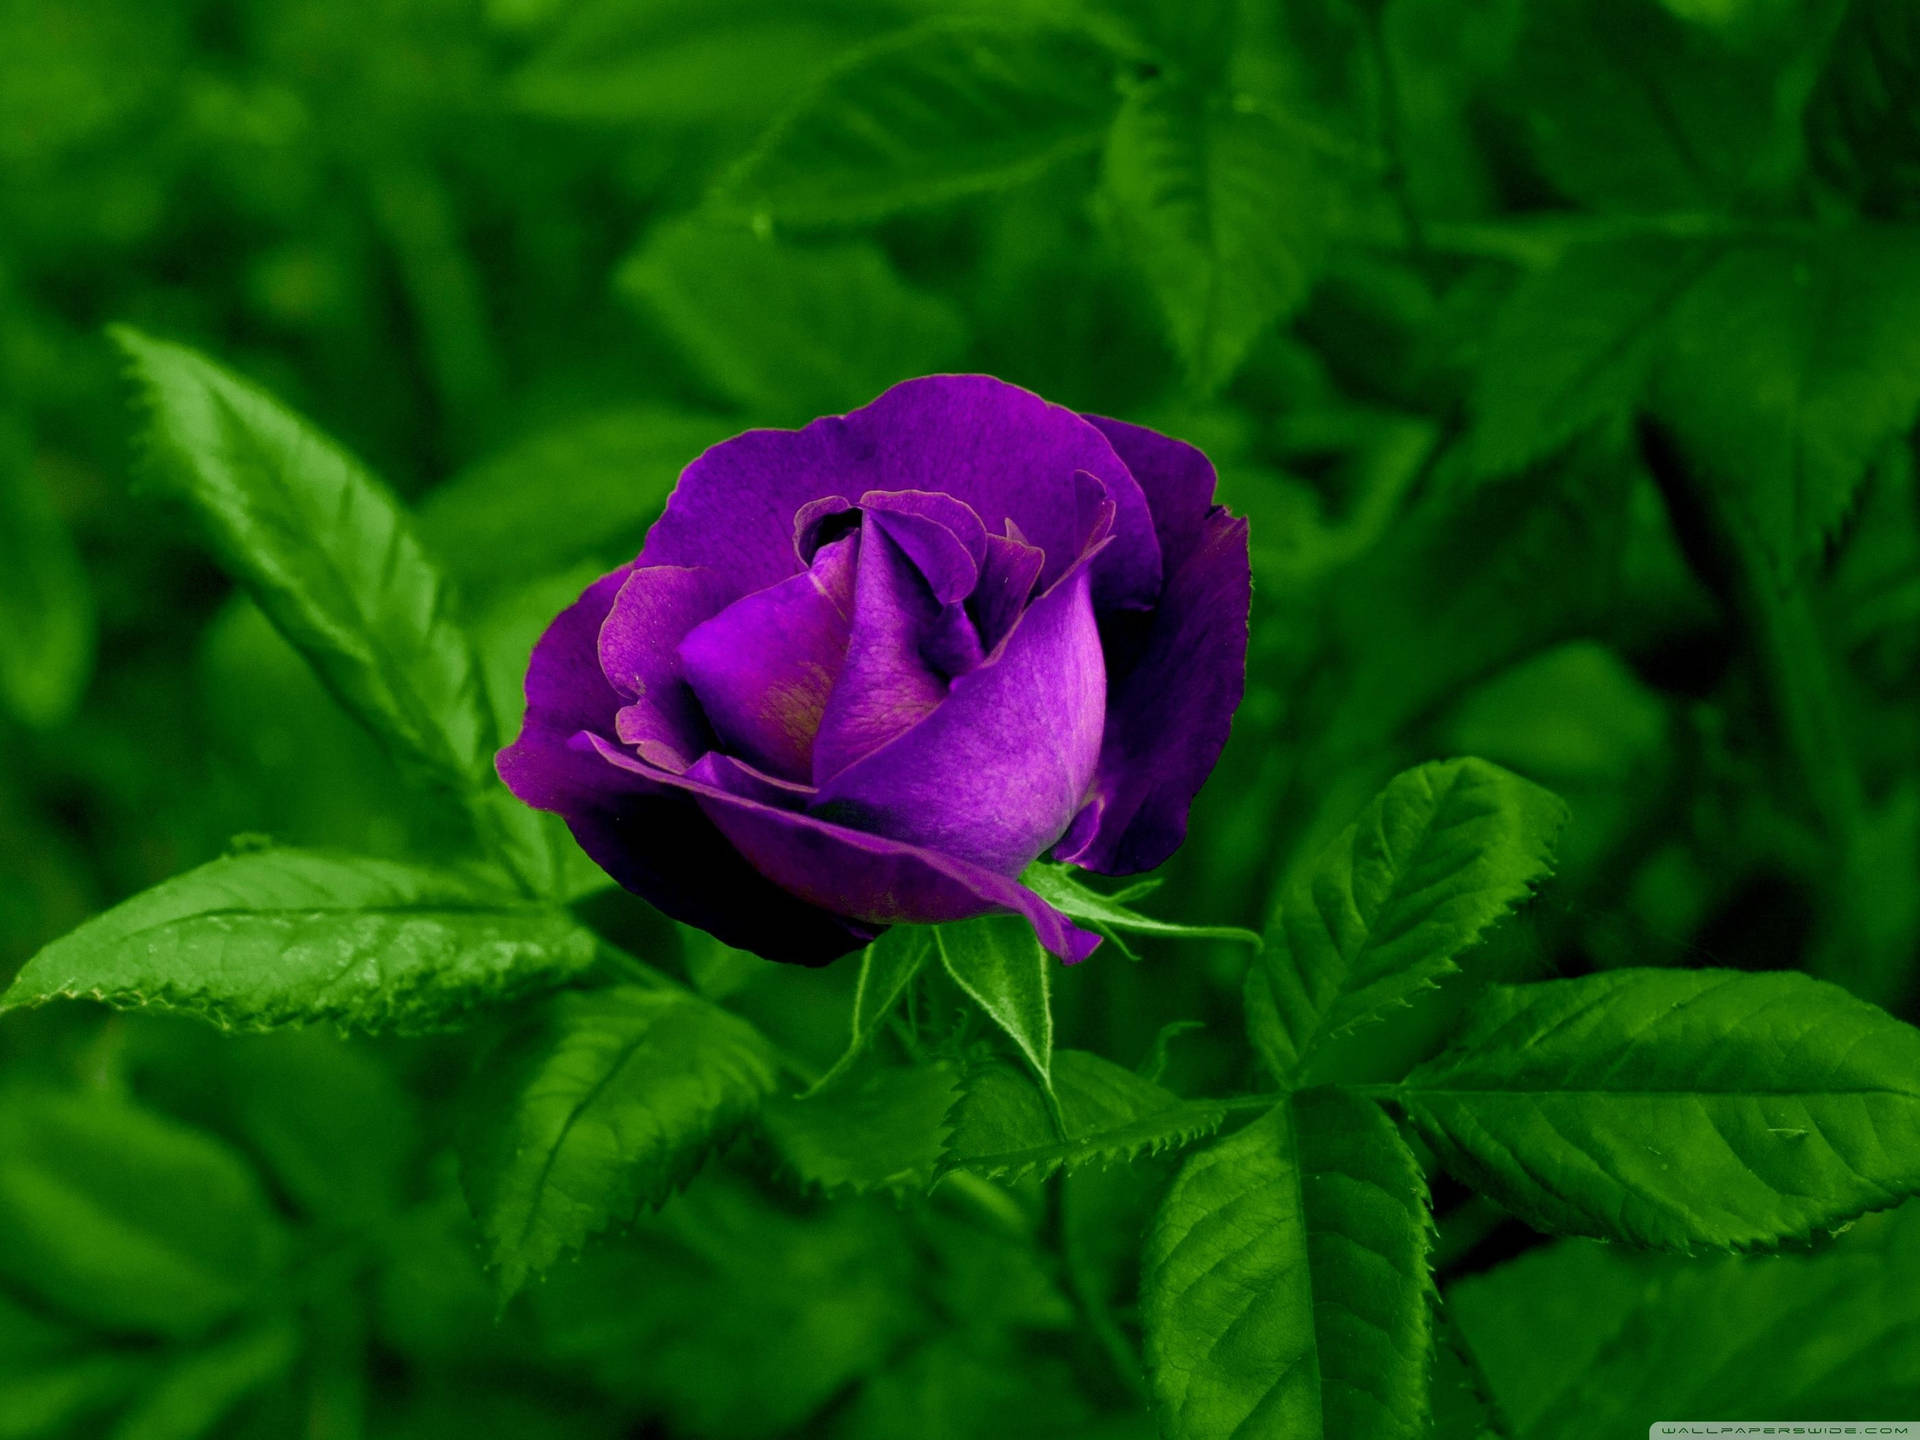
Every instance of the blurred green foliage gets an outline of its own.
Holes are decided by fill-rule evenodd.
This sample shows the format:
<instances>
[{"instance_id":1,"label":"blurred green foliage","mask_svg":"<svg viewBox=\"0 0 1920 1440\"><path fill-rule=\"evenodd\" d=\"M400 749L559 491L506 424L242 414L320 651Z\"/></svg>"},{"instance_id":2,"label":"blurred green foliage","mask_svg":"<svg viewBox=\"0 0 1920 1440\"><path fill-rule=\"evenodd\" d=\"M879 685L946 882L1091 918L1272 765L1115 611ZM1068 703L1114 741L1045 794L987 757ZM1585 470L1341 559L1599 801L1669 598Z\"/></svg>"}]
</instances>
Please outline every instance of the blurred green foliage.
<instances>
[{"instance_id":1,"label":"blurred green foliage","mask_svg":"<svg viewBox=\"0 0 1920 1440\"><path fill-rule=\"evenodd\" d=\"M1253 929L1393 773L1437 755L1485 755L1567 800L1556 884L1486 942L1484 965L1509 979L1661 965L1810 970L1912 1020L1920 985L1920 11L1904 0L762 0L0 0L0 978L107 905L258 839L459 868L476 857L459 796L415 790L153 492L108 322L195 344L314 421L408 501L479 642L447 768L485 768L476 737L517 724L519 673L540 626L598 570L631 556L685 461L725 434L848 408L912 373L975 368L1202 444L1252 531L1257 598L1247 700L1154 912ZM0 1440L433 1440L437 1437L1127 1437L1151 1434L1136 1375L1139 1242L1168 1173L1158 1139L1219 1125L1180 1100L1256 1083L1237 1030L1246 945L1146 935L1052 979L1058 1053L1094 1114L1109 1062L1142 1063L1169 1107L1130 1165L923 1190L937 1156L883 1145L898 1106L945 1112L940 1070L854 1089L845 1113L767 1115L673 1201L500 1310L453 1168L461 1093L489 1035L345 1042L309 1032L233 1037L181 1020L52 1007L0 1021ZM1697 1269L1562 1241L1501 1264L1535 1238L1485 1202L1441 1188L1437 1259L1457 1402L1435 1435L1601 1436L1676 1412L1763 1403L1771 1414L1920 1410L1920 1261L1911 1206L1776 1261L1729 1256ZM602 892L575 907L597 930L750 1018L809 1076L841 1054L857 975L771 968ZM1388 1079L1431 1050L1462 1001L1439 991L1340 1051L1343 1076ZM871 1173L822 1171L830 1126L875 1138ZM521 836L578 896L594 883L546 828ZM325 683L407 710L347 654ZM984 1109L966 1118L986 1155L1018 1127ZM881 1027L885 1063L913 1031Z\"/></svg>"}]
</instances>

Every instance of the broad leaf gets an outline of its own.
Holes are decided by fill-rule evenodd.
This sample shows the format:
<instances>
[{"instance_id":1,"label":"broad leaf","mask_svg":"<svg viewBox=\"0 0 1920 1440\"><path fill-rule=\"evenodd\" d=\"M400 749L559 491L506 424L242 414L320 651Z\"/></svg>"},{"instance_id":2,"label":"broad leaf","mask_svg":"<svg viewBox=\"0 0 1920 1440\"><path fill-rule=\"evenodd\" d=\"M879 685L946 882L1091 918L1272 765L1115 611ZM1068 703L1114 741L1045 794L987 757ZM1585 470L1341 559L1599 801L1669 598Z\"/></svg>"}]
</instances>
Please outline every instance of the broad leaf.
<instances>
[{"instance_id":1,"label":"broad leaf","mask_svg":"<svg viewBox=\"0 0 1920 1440\"><path fill-rule=\"evenodd\" d=\"M775 1072L765 1044L749 1025L716 1006L677 991L623 988L563 994L487 1061L463 1131L461 1176L505 1297L605 1226L665 1200L772 1089Z\"/></svg>"},{"instance_id":2,"label":"broad leaf","mask_svg":"<svg viewBox=\"0 0 1920 1440\"><path fill-rule=\"evenodd\" d=\"M1106 153L1106 179L1114 218L1160 302L1176 349L1197 387L1210 393L1232 377L1253 341L1304 301L1317 268L1329 202L1319 169L1326 162L1293 126L1265 111L1189 85L1161 82L1130 95L1113 128Z\"/></svg>"},{"instance_id":3,"label":"broad leaf","mask_svg":"<svg viewBox=\"0 0 1920 1440\"><path fill-rule=\"evenodd\" d=\"M112 335L126 353L151 413L151 476L162 490L190 507L216 556L316 668L338 699L388 743L399 758L436 782L465 793L490 785L495 735L472 645L453 617L447 582L425 554L397 500L349 454L265 393L191 350L115 326Z\"/></svg>"},{"instance_id":4,"label":"broad leaf","mask_svg":"<svg viewBox=\"0 0 1920 1440\"><path fill-rule=\"evenodd\" d=\"M78 702L93 662L94 620L90 593L73 542L42 479L31 470L29 446L12 444L6 427L0 424L0 636L0 709L33 726L50 727L65 719Z\"/></svg>"},{"instance_id":5,"label":"broad leaf","mask_svg":"<svg viewBox=\"0 0 1920 1440\"><path fill-rule=\"evenodd\" d=\"M585 561L596 562L602 572L638 553L647 527L658 516L682 469L708 447L738 430L738 422L693 411L638 406L595 413L534 433L485 458L426 494L418 516L420 531L466 587L478 592L544 577Z\"/></svg>"},{"instance_id":6,"label":"broad leaf","mask_svg":"<svg viewBox=\"0 0 1920 1440\"><path fill-rule=\"evenodd\" d=\"M1454 1048L1412 1071L1398 1094L1409 1115L1450 1168L1538 1228L1679 1249L1762 1245L1804 1235L1920 1191L1920 1032L1836 987L1790 972L1622 970L1577 979L1492 989L1475 1006Z\"/></svg>"},{"instance_id":7,"label":"broad leaf","mask_svg":"<svg viewBox=\"0 0 1920 1440\"><path fill-rule=\"evenodd\" d=\"M1650 1415L1799 1418L1910 1413L1920 1401L1920 1206L1912 1204L1865 1219L1831 1244L1811 1252L1662 1264L1581 1241L1565 1241L1449 1289L1448 1302L1520 1440L1597 1440L1628 1432ZM1560 1295L1572 1300L1549 1323L1542 1314ZM1552 1355L1542 1355L1538 1337L1550 1328L1556 1339ZM1820 1317L1843 1314L1843 1330L1822 1322Z\"/></svg>"},{"instance_id":8,"label":"broad leaf","mask_svg":"<svg viewBox=\"0 0 1920 1440\"><path fill-rule=\"evenodd\" d=\"M878 1190L926 1190L942 1157L958 1077L950 1063L935 1062L912 1066L874 1067L857 1082L806 1098L774 1097L760 1110L760 1124L781 1160L805 1183L831 1193L866 1193Z\"/></svg>"},{"instance_id":9,"label":"broad leaf","mask_svg":"<svg viewBox=\"0 0 1920 1440\"><path fill-rule=\"evenodd\" d=\"M1277 1077L1291 1082L1326 1043L1393 1008L1458 970L1457 959L1549 873L1553 843L1566 818L1565 806L1547 791L1482 760L1436 761L1403 773L1284 891L1262 955L1249 974L1249 987L1266 991L1249 1003L1253 1039Z\"/></svg>"},{"instance_id":10,"label":"broad leaf","mask_svg":"<svg viewBox=\"0 0 1920 1440\"><path fill-rule=\"evenodd\" d=\"M727 180L724 191L731 203L782 222L808 226L866 220L906 208L934 204L1034 177L1065 157L1095 149L1118 104L1114 58L1082 32L1011 19L957 18L918 26L860 49L834 68L780 120Z\"/></svg>"},{"instance_id":11,"label":"broad leaf","mask_svg":"<svg viewBox=\"0 0 1920 1440\"><path fill-rule=\"evenodd\" d=\"M935 927L935 940L946 971L1012 1041L1050 1090L1053 1036L1050 994L1051 961L1024 919L1009 915L993 915Z\"/></svg>"},{"instance_id":12,"label":"broad leaf","mask_svg":"<svg viewBox=\"0 0 1920 1440\"><path fill-rule=\"evenodd\" d=\"M1335 1091L1309 1091L1186 1161L1163 1202L1147 1239L1141 1300L1149 1376L1164 1436L1178 1440L1416 1440L1424 1434L1431 1344L1427 1263L1430 1235L1425 1189L1413 1157L1390 1121L1375 1107Z\"/></svg>"},{"instance_id":13,"label":"broad leaf","mask_svg":"<svg viewBox=\"0 0 1920 1440\"><path fill-rule=\"evenodd\" d=\"M1808 239L1748 243L1728 251L1689 289L1673 314L1668 347L1653 375L1651 406L1732 498L1742 519L1779 571L1788 574L1804 556L1817 553L1849 513L1869 465L1888 444L1911 430L1920 411L1920 237L1901 227L1822 232Z\"/></svg>"},{"instance_id":14,"label":"broad leaf","mask_svg":"<svg viewBox=\"0 0 1920 1440\"><path fill-rule=\"evenodd\" d=\"M0 1000L0 1012L62 998L90 998L123 1008L146 1007L191 1014L234 1030L321 1023L372 1031L422 1032L457 1025L479 1010L563 980L592 963L595 938L563 912L516 902L454 873L381 860L312 851L277 849L229 856L170 879L89 921L32 957Z\"/></svg>"},{"instance_id":15,"label":"broad leaf","mask_svg":"<svg viewBox=\"0 0 1920 1440\"><path fill-rule=\"evenodd\" d=\"M1088 1052L1064 1050L1055 1055L1054 1085L1059 1104L1059 1124L1046 1096L1024 1072L1002 1062L982 1067L967 1077L950 1117L952 1128L941 1162L942 1170L965 1169L990 1177L1044 1176L1090 1162L1113 1164L1183 1146L1218 1129L1232 1109L1225 1102L1184 1100L1152 1082Z\"/></svg>"},{"instance_id":16,"label":"broad leaf","mask_svg":"<svg viewBox=\"0 0 1920 1440\"><path fill-rule=\"evenodd\" d=\"M1131 910L1116 897L1104 895L1083 885L1076 877L1076 867L1037 861L1022 874L1021 882L1067 916L1109 933L1115 932L1167 938L1240 940L1259 946L1262 938L1255 932L1232 926L1189 925L1156 919Z\"/></svg>"},{"instance_id":17,"label":"broad leaf","mask_svg":"<svg viewBox=\"0 0 1920 1440\"><path fill-rule=\"evenodd\" d=\"M810 1088L809 1095L825 1088L847 1072L865 1051L882 1024L886 1021L936 948L930 927L899 924L888 929L862 952L851 1017L851 1035L847 1049L836 1063Z\"/></svg>"},{"instance_id":18,"label":"broad leaf","mask_svg":"<svg viewBox=\"0 0 1920 1440\"><path fill-rule=\"evenodd\" d=\"M951 305L905 284L876 246L862 241L807 249L759 238L744 227L682 221L659 226L619 273L619 284L670 334L710 384L749 412L798 421L854 408L904 377L953 369L963 353L966 329Z\"/></svg>"},{"instance_id":19,"label":"broad leaf","mask_svg":"<svg viewBox=\"0 0 1920 1440\"><path fill-rule=\"evenodd\" d=\"M256 1298L278 1268L287 1240L253 1172L231 1149L205 1134L110 1097L13 1090L0 1099L0 1278L31 1293L43 1304L105 1328L183 1337L199 1335Z\"/></svg>"},{"instance_id":20,"label":"broad leaf","mask_svg":"<svg viewBox=\"0 0 1920 1440\"><path fill-rule=\"evenodd\" d=\"M1478 476L1511 474L1554 452L1586 428L1624 416L1639 399L1650 367L1663 348L1674 307L1721 252L1716 244L1654 236L1572 245L1552 264L1520 281L1497 315L1469 401L1474 420L1468 441L1471 467Z\"/></svg>"}]
</instances>

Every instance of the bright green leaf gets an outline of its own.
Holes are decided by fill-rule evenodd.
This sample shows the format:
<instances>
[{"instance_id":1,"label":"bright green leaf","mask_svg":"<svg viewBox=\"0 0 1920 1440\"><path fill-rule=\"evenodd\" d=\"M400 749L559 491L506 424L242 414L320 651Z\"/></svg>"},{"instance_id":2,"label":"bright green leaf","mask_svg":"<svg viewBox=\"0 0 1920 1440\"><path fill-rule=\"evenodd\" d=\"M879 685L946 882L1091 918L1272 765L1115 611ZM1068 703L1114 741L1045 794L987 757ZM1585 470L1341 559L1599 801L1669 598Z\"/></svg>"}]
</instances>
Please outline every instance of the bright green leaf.
<instances>
[{"instance_id":1,"label":"bright green leaf","mask_svg":"<svg viewBox=\"0 0 1920 1440\"><path fill-rule=\"evenodd\" d=\"M123 1008L146 1007L192 1014L231 1029L263 1029L292 1024L330 1023L346 1028L414 1033L458 1025L480 1010L563 980L593 962L595 938L563 912L517 902L454 873L393 862L314 851L275 849L229 856L175 877L96 917L32 957L0 1000L0 1012L62 998L92 998Z\"/></svg>"},{"instance_id":2,"label":"bright green leaf","mask_svg":"<svg viewBox=\"0 0 1920 1440\"><path fill-rule=\"evenodd\" d=\"M757 237L745 228L681 220L656 227L619 273L618 283L668 332L714 388L750 411L796 421L855 408L901 378L955 369L966 340L963 322L951 305L905 284L876 245L860 241L821 247L796 247Z\"/></svg>"},{"instance_id":3,"label":"bright green leaf","mask_svg":"<svg viewBox=\"0 0 1920 1440\"><path fill-rule=\"evenodd\" d=\"M1255 339L1305 301L1318 265L1331 202L1320 174L1324 159L1298 129L1262 109L1189 86L1162 82L1131 94L1113 127L1106 154L1106 175L1115 221L1160 301L1177 351L1198 388L1211 392L1232 377Z\"/></svg>"},{"instance_id":4,"label":"bright green leaf","mask_svg":"<svg viewBox=\"0 0 1920 1440\"><path fill-rule=\"evenodd\" d=\"M1054 1085L1059 1104L1059 1126L1045 1095L1024 1072L1002 1062L982 1067L967 1077L951 1115L952 1129L941 1163L943 1170L964 1169L989 1177L1017 1178L1032 1174L1043 1176L1091 1162L1113 1164L1183 1146L1218 1129L1231 1110L1224 1102L1184 1100L1152 1082L1086 1051L1062 1050L1054 1058Z\"/></svg>"},{"instance_id":5,"label":"bright green leaf","mask_svg":"<svg viewBox=\"0 0 1920 1440\"><path fill-rule=\"evenodd\" d=\"M749 1025L716 1006L677 991L624 988L563 994L485 1063L462 1142L462 1179L506 1297L605 1226L665 1200L774 1087L774 1068L765 1044Z\"/></svg>"},{"instance_id":6,"label":"bright green leaf","mask_svg":"<svg viewBox=\"0 0 1920 1440\"><path fill-rule=\"evenodd\" d=\"M1008 915L993 915L934 927L936 940L945 970L1018 1047L1046 1087L1050 1088L1053 1035L1050 994L1051 961L1024 918Z\"/></svg>"},{"instance_id":7,"label":"bright green leaf","mask_svg":"<svg viewBox=\"0 0 1920 1440\"><path fill-rule=\"evenodd\" d=\"M279 1265L287 1241L254 1174L232 1150L204 1133L105 1096L13 1090L0 1101L0 1276L55 1309L108 1329L187 1337L200 1334L257 1297Z\"/></svg>"},{"instance_id":8,"label":"bright green leaf","mask_svg":"<svg viewBox=\"0 0 1920 1440\"><path fill-rule=\"evenodd\" d=\"M941 1159L956 1088L956 1074L949 1064L936 1062L922 1065L870 1068L858 1082L805 1098L777 1096L764 1104L759 1119L775 1151L800 1180L829 1192L866 1193L881 1189L926 1190Z\"/></svg>"},{"instance_id":9,"label":"bright green leaf","mask_svg":"<svg viewBox=\"0 0 1920 1440\"><path fill-rule=\"evenodd\" d=\"M1396 1128L1376 1107L1334 1091L1303 1092L1240 1131L1187 1159L1167 1194L1147 1239L1141 1297L1149 1375L1164 1436L1177 1440L1414 1440L1424 1435L1431 1345L1427 1259L1431 1235L1424 1182Z\"/></svg>"},{"instance_id":10,"label":"bright green leaf","mask_svg":"<svg viewBox=\"0 0 1920 1440\"><path fill-rule=\"evenodd\" d=\"M1564 981L1494 988L1475 1005L1453 1049L1411 1072L1399 1094L1408 1114L1449 1167L1539 1229L1676 1249L1763 1245L1807 1234L1920 1191L1920 1032L1829 984L1792 972L1620 970Z\"/></svg>"},{"instance_id":11,"label":"bright green leaf","mask_svg":"<svg viewBox=\"0 0 1920 1440\"><path fill-rule=\"evenodd\" d=\"M122 325L111 332L128 357L150 412L151 476L166 494L189 505L218 560L243 584L278 628L305 654L339 700L389 744L401 761L461 794L490 785L495 736L473 645L453 618L449 585L422 549L396 499L348 453L262 391L188 348L155 340Z\"/></svg>"},{"instance_id":12,"label":"bright green leaf","mask_svg":"<svg viewBox=\"0 0 1920 1440\"><path fill-rule=\"evenodd\" d=\"M809 1094L821 1091L847 1072L869 1045L882 1024L886 1021L934 951L935 940L929 926L898 925L892 926L862 952L851 1017L851 1036L847 1049L829 1071L811 1087Z\"/></svg>"},{"instance_id":13,"label":"bright green leaf","mask_svg":"<svg viewBox=\"0 0 1920 1440\"><path fill-rule=\"evenodd\" d=\"M883 39L852 54L832 70L779 121L724 183L726 199L741 209L798 226L869 220L905 208L936 204L1032 178L1068 156L1093 151L1118 105L1114 58L1082 32L1008 18L955 18L934 21Z\"/></svg>"},{"instance_id":14,"label":"bright green leaf","mask_svg":"<svg viewBox=\"0 0 1920 1440\"><path fill-rule=\"evenodd\" d=\"M1284 893L1248 984L1268 992L1249 1004L1255 1043L1278 1077L1291 1082L1326 1043L1400 1005L1459 969L1457 959L1549 873L1553 842L1566 820L1566 807L1546 790L1484 761L1471 758L1430 763L1400 774Z\"/></svg>"}]
</instances>

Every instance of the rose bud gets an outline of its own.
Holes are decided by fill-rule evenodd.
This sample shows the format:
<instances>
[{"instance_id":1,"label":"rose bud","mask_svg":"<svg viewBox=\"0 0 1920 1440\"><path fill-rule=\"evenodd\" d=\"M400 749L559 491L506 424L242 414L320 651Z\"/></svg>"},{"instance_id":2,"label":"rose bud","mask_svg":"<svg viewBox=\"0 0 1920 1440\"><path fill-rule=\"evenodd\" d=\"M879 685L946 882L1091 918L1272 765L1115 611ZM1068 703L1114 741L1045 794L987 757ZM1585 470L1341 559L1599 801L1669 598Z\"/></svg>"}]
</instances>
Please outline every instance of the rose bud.
<instances>
[{"instance_id":1,"label":"rose bud","mask_svg":"<svg viewBox=\"0 0 1920 1440\"><path fill-rule=\"evenodd\" d=\"M689 464L637 559L597 581L545 631L530 659L523 730L496 762L506 784L527 804L563 815L581 846L615 880L670 915L770 959L818 965L867 944L884 926L1018 912L1055 956L1077 962L1099 943L1017 879L1041 854L1109 875L1155 867L1183 842L1189 804L1218 758L1243 689L1250 599L1247 525L1213 504L1214 468L1196 448L1135 425L1074 413L990 376L933 376L901 383L864 408L792 431L751 430L713 447Z\"/></svg>"}]
</instances>

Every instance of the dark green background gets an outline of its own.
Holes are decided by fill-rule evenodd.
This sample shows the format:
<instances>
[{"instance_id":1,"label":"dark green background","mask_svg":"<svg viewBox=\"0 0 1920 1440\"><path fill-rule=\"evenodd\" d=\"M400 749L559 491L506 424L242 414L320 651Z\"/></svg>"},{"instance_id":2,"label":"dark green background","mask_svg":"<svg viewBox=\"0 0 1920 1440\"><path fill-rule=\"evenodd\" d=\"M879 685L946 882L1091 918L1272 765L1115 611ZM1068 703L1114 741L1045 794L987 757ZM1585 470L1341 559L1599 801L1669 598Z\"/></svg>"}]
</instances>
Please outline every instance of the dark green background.
<instances>
[{"instance_id":1,"label":"dark green background","mask_svg":"<svg viewBox=\"0 0 1920 1440\"><path fill-rule=\"evenodd\" d=\"M0 977L93 912L253 835L402 857L458 854L464 823L411 792L167 511L137 494L136 422L102 325L117 319L204 348L339 437L417 507L508 696L533 632L596 571L631 556L682 463L729 432L852 407L908 374L971 368L1194 440L1215 458L1224 501L1251 519L1256 598L1247 701L1155 912L1258 929L1277 888L1400 767L1438 755L1480 754L1555 789L1573 809L1556 882L1493 942L1514 977L1661 964L1806 969L1913 1018L1920 926L1920 224L1920 11L1900 0L1287 0L1285 4L863 0L0 1ZM968 1207L805 1196L744 1143L664 1212L496 1316L445 1152L473 1042L249 1038L72 1007L0 1022L0 1086L66 1093L74 1147L176 1143L265 1191L297 1278L208 1337L110 1300L64 1313L0 1286L0 1437L901 1436L1147 1435L1152 1429L1065 1297L1064 1265L1082 1267L1130 1326L1133 1254L1156 1166L1027 1195L1000 1227ZM1752 1296L1741 1260L1689 1272L1561 1247L1462 1286L1457 1310L1517 1436L1564 1434L1526 1357L1536 1313L1566 1338L1568 1374L1662 1374L1678 1335L1711 1347L1729 1309L1778 1317L1715 1371L1728 1394L1920 1412L1920 1313L1896 1326L1867 1378L1788 1383L1808 1330L1847 1348L1846 1255L1790 1258L1812 1278ZM1170 1042L1169 1084L1215 1094L1251 1083L1236 1019L1244 946L1150 942L1059 978L1064 1041L1133 1064L1174 1019L1205 1025ZM614 900L602 922L820 1062L841 1044L851 974L776 971ZM1501 1262L1534 1238L1441 1186L1442 1288ZM1382 1067L1428 1046L1449 1018L1435 1005L1378 1032ZM886 144L850 150L839 122L879 115Z\"/></svg>"}]
</instances>

